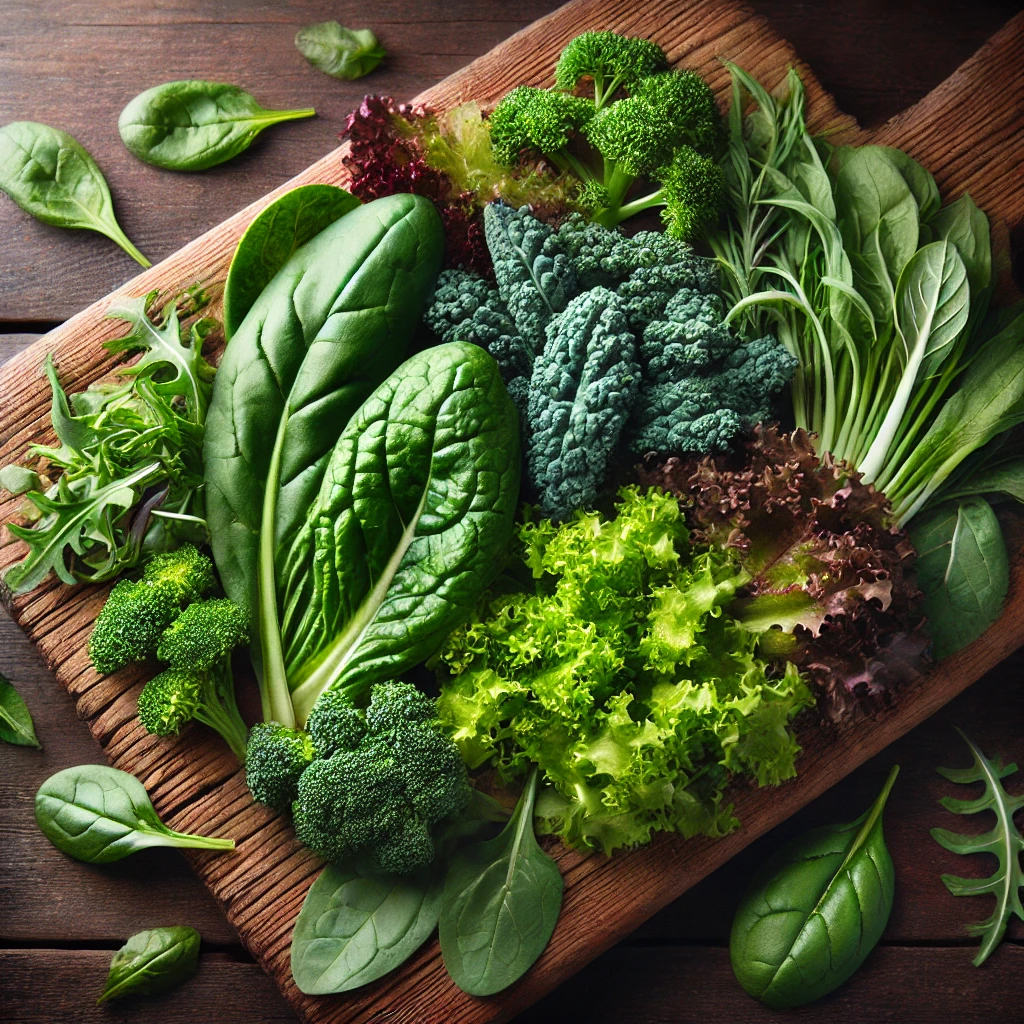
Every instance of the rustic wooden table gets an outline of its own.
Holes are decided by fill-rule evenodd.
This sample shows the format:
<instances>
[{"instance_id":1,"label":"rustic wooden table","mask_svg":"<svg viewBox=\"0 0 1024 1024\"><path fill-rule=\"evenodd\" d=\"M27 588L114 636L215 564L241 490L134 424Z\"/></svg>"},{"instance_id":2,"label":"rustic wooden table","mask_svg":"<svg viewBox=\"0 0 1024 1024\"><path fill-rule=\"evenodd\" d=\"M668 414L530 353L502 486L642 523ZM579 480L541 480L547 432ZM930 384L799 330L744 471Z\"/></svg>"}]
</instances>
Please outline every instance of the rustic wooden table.
<instances>
[{"instance_id":1,"label":"rustic wooden table","mask_svg":"<svg viewBox=\"0 0 1024 1024\"><path fill-rule=\"evenodd\" d=\"M145 253L158 260L305 167L332 147L342 118L367 89L410 97L558 4L529 0L510 8L490 0L355 3L182 0L38 4L25 0L0 0L0 122L34 118L69 130L93 152L111 183L121 224ZM953 899L939 880L942 871L980 875L992 869L981 857L964 864L930 840L929 827L971 828L936 804L952 788L933 771L940 764L967 764L966 750L952 727L961 726L990 754L1024 761L1024 656L1015 656L928 721L677 901L619 946L517 1020L525 1024L571 1020L594 1022L754 1022L778 1019L744 994L732 978L726 946L734 907L752 871L780 843L810 826L853 818L870 802L893 762L904 768L887 810L886 833L897 871L896 907L880 947L854 979L833 996L790 1017L808 1021L931 1023L1017 1020L1024 928L1012 923L1007 941L981 970L973 967L965 923L988 916L990 900ZM17 683L35 717L43 752L0 745L0 1019L55 1024L126 1021L275 1024L296 1019L274 987L244 952L212 899L176 852L151 852L105 869L78 864L57 853L35 829L32 813L34 791L49 774L69 765L103 759L68 699L15 626L0 619L0 670ZM900 111L936 85L1022 6L1009 0L903 0L897 5L868 0L763 0L755 4L793 44L845 110L870 126ZM269 105L317 106L317 120L279 127L232 164L201 175L168 175L133 161L116 137L116 116L128 97L157 82L184 76L237 81ZM5 199L0 204L0 361L133 274L134 263L100 238L36 225ZM100 1008L93 1006L112 950L141 927L179 923L195 925L204 937L203 962L197 978L173 995ZM298 25L331 18L377 30L392 57L365 83L335 83L308 67L290 43Z\"/></svg>"}]
</instances>

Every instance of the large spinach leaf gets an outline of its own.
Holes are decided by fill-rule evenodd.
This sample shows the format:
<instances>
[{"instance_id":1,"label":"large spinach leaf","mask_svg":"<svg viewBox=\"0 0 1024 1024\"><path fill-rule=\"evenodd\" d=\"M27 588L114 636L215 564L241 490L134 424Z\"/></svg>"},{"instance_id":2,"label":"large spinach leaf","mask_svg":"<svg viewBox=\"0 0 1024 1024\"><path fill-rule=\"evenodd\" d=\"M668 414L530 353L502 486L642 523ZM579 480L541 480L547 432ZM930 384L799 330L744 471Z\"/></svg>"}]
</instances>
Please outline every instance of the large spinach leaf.
<instances>
[{"instance_id":1,"label":"large spinach leaf","mask_svg":"<svg viewBox=\"0 0 1024 1024\"><path fill-rule=\"evenodd\" d=\"M146 930L131 936L112 958L107 980L97 1003L132 995L145 995L158 993L174 987L191 977L197 971L200 946L200 933L191 927L177 926Z\"/></svg>"},{"instance_id":2,"label":"large spinach leaf","mask_svg":"<svg viewBox=\"0 0 1024 1024\"><path fill-rule=\"evenodd\" d=\"M0 188L23 210L44 223L62 227L94 230L110 238L142 266L149 267L150 262L127 237L115 218L109 187L94 159L72 136L58 129L36 122L22 121L9 124L0 129Z\"/></svg>"},{"instance_id":3,"label":"large spinach leaf","mask_svg":"<svg viewBox=\"0 0 1024 1024\"><path fill-rule=\"evenodd\" d=\"M61 851L79 860L90 863L108 863L117 861L141 849L160 846L214 850L233 850L234 840L181 833L171 830L159 819L143 785L132 775L104 765L87 764L66 769L48 778L37 792L35 803L36 820L43 833Z\"/></svg>"},{"instance_id":4,"label":"large spinach leaf","mask_svg":"<svg viewBox=\"0 0 1024 1024\"><path fill-rule=\"evenodd\" d=\"M517 981L541 955L551 937L561 909L564 884L556 862L541 849L534 835L533 819L537 772L534 768L509 824L496 838L466 847L454 857L445 883L439 926L439 937L445 966L458 987L473 996L493 995Z\"/></svg>"},{"instance_id":5,"label":"large spinach leaf","mask_svg":"<svg viewBox=\"0 0 1024 1024\"><path fill-rule=\"evenodd\" d=\"M1005 543L999 523L989 503L983 497L973 496L956 503L945 503L912 524L910 534L918 553L916 568L918 584L924 595L922 606L934 656L939 659L949 656L977 639L1000 615L1009 586L1009 562Z\"/></svg>"},{"instance_id":6,"label":"large spinach leaf","mask_svg":"<svg viewBox=\"0 0 1024 1024\"><path fill-rule=\"evenodd\" d=\"M294 110L269 110L262 108L251 94L233 85L199 80L183 80L163 84L144 91L128 103L119 117L118 128L124 144L140 160L167 169L183 171L204 170L230 159L248 148L259 133L275 123L314 116L313 108Z\"/></svg>"},{"instance_id":7,"label":"large spinach leaf","mask_svg":"<svg viewBox=\"0 0 1024 1024\"><path fill-rule=\"evenodd\" d=\"M493 359L481 348L466 342L456 342L419 352L394 372L361 407L337 441L318 496L291 545L281 551L274 567L283 659L296 717L302 722L321 692L337 684L357 694L373 681L399 674L433 654L449 631L468 615L502 563L511 535L519 484L518 418ZM261 564L261 598L272 589Z\"/></svg>"},{"instance_id":8,"label":"large spinach leaf","mask_svg":"<svg viewBox=\"0 0 1024 1024\"><path fill-rule=\"evenodd\" d=\"M814 829L780 850L755 876L738 909L730 937L730 956L735 974L746 991L774 1009L786 1009L818 999L848 979L874 947L883 932L893 904L894 876L892 861L883 838L882 813L899 768L895 766L876 802L863 816L848 824Z\"/></svg>"},{"instance_id":9,"label":"large spinach leaf","mask_svg":"<svg viewBox=\"0 0 1024 1024\"><path fill-rule=\"evenodd\" d=\"M404 193L353 209L296 251L251 307L226 350L217 375L208 418L204 449L209 523L215 560L227 595L255 612L257 605L257 568L261 523L266 520L269 553L290 547L319 491L324 469L343 427L367 397L404 358L426 294L440 269L443 235L439 217L430 201ZM264 716L286 723L293 717L290 708L264 705Z\"/></svg>"},{"instance_id":10,"label":"large spinach leaf","mask_svg":"<svg viewBox=\"0 0 1024 1024\"><path fill-rule=\"evenodd\" d=\"M302 992L316 995L349 991L376 980L400 965L425 942L437 925L447 861L439 861L421 872L405 877L386 875L363 865L328 865L310 888L297 921L292 939L291 964L294 981Z\"/></svg>"}]
</instances>

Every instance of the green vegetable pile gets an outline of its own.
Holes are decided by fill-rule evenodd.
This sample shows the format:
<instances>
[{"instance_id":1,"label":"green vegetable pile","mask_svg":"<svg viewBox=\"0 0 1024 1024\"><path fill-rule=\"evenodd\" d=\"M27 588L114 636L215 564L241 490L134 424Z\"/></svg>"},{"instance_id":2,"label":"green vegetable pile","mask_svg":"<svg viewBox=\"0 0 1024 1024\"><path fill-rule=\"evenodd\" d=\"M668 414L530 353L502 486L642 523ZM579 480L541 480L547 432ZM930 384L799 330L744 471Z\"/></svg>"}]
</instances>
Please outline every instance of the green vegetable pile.
<instances>
[{"instance_id":1,"label":"green vegetable pile","mask_svg":"<svg viewBox=\"0 0 1024 1024\"><path fill-rule=\"evenodd\" d=\"M522 560L537 583L527 591L490 595L467 625L453 633L440 653L442 689L439 711L471 767L494 763L505 778L519 776L536 762L550 786L539 798L537 813L545 829L576 845L608 851L647 841L655 830L721 836L738 825L722 795L730 775L749 775L764 787L793 776L798 746L787 725L797 712L811 703L810 692L793 665L773 677L755 651L756 637L723 610L749 576L728 553L691 546L678 501L660 492L621 491L614 520L583 511L559 527L546 520L524 523L519 532Z\"/></svg>"}]
</instances>

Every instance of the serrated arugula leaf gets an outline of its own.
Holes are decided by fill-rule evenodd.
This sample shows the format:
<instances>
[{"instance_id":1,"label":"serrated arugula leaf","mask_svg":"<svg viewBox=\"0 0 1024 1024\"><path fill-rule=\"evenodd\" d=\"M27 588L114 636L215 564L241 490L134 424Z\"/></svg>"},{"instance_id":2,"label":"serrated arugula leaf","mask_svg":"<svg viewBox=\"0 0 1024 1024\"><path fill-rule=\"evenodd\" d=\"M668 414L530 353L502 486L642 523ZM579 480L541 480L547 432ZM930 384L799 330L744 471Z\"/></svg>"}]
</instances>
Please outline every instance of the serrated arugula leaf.
<instances>
[{"instance_id":1,"label":"serrated arugula leaf","mask_svg":"<svg viewBox=\"0 0 1024 1024\"><path fill-rule=\"evenodd\" d=\"M984 783L985 791L981 797L969 800L945 797L939 802L949 811L960 814L974 814L988 810L996 815L996 826L981 835L966 835L939 828L931 829L931 836L944 848L957 854L990 853L998 859L997 872L986 878L965 878L944 873L941 879L954 896L995 895L996 905L990 918L967 925L968 934L983 937L981 946L973 962L978 967L988 958L1003 938L1011 915L1024 920L1020 891L1024 884L1020 856L1024 848L1024 838L1014 822L1014 813L1024 807L1024 794L1013 796L1006 792L1001 781L1018 771L1015 763L1004 765L998 760L989 760L966 734L960 732L972 751L974 765L966 769L936 769L946 778L958 784Z\"/></svg>"}]
</instances>

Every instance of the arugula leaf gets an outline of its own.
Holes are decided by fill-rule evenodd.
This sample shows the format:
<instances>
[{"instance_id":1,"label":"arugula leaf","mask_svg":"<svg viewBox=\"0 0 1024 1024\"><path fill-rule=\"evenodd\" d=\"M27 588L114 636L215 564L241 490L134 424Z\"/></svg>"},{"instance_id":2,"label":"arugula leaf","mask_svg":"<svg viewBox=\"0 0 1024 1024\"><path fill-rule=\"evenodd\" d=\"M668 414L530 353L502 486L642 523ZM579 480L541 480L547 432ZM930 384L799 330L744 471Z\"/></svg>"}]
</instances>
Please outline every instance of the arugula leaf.
<instances>
[{"instance_id":1,"label":"arugula leaf","mask_svg":"<svg viewBox=\"0 0 1024 1024\"><path fill-rule=\"evenodd\" d=\"M988 810L996 815L996 826L982 835L963 835L939 828L931 829L931 836L944 848L957 854L990 853L997 857L998 867L994 874L985 879L967 878L944 874L941 879L954 896L995 895L996 905L989 919L966 926L969 935L984 937L981 946L973 961L979 967L1001 942L1011 915L1024 920L1020 891L1024 884L1024 877L1020 857L1024 849L1024 838L1014 822L1014 814L1024 806L1024 793L1013 797L1004 790L1001 780L1017 772L1017 766L988 759L971 739L958 729L971 750L975 764L966 769L937 768L940 774L956 784L984 783L985 791L980 798L965 800L943 797L939 802L949 811L960 814L973 814Z\"/></svg>"}]
</instances>

